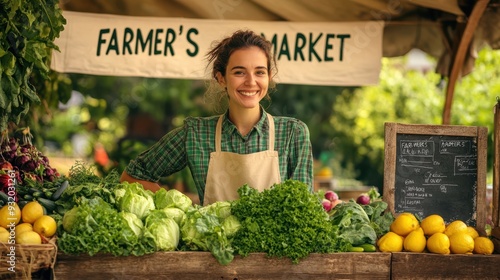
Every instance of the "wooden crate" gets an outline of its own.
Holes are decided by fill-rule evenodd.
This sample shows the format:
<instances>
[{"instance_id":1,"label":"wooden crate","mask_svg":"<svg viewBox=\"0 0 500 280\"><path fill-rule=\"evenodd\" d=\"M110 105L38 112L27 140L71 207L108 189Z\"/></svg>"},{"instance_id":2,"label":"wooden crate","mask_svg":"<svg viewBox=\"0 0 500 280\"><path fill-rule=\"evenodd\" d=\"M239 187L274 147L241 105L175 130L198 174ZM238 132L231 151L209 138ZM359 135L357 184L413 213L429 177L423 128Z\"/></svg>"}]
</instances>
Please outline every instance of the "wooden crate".
<instances>
[{"instance_id":1,"label":"wooden crate","mask_svg":"<svg viewBox=\"0 0 500 280\"><path fill-rule=\"evenodd\" d=\"M500 254L486 255L477 255L455 254L445 255L426 253L392 253L391 268L391 279L459 279L500 279Z\"/></svg>"},{"instance_id":2,"label":"wooden crate","mask_svg":"<svg viewBox=\"0 0 500 280\"><path fill-rule=\"evenodd\" d=\"M159 252L138 257L133 256L121 257L116 257L108 255L82 256L71 256L59 253L54 271L57 280L72 279L102 279L106 280L117 279L173 279L177 280L188 279L314 279L390 279L390 269L391 253L347 253L325 254L312 254L295 265L288 259L268 258L264 253L256 253L244 258L238 256L229 264L225 266L219 264L209 252L177 252Z\"/></svg>"}]
</instances>

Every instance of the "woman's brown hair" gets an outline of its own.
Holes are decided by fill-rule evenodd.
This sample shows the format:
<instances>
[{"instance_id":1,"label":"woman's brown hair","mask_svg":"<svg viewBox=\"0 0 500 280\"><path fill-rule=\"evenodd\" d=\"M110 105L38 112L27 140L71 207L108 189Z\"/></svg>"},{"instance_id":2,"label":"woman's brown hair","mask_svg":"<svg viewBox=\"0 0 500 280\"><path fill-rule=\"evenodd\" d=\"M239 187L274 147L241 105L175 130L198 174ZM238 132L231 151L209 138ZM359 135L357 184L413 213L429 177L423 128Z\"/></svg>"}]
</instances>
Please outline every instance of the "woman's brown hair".
<instances>
[{"instance_id":1,"label":"woman's brown hair","mask_svg":"<svg viewBox=\"0 0 500 280\"><path fill-rule=\"evenodd\" d=\"M219 71L224 76L229 59L232 53L237 50L254 46L258 47L265 53L268 62L267 65L269 72L276 71L276 63L273 55L272 54L272 45L268 40L252 31L244 30L238 30L230 36L217 43L207 54L208 63L213 65L212 72L212 76L214 79Z\"/></svg>"}]
</instances>

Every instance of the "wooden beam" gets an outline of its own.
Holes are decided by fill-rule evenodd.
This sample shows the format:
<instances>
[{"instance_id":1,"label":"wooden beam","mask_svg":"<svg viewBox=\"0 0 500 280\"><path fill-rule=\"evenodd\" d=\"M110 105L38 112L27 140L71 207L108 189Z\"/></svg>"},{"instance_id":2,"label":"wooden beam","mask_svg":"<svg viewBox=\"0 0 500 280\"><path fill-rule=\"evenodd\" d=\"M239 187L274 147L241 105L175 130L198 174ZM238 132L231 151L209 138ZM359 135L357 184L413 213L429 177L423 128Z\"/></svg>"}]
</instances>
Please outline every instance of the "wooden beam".
<instances>
[{"instance_id":1,"label":"wooden beam","mask_svg":"<svg viewBox=\"0 0 500 280\"><path fill-rule=\"evenodd\" d=\"M491 205L492 209L492 222L494 227L500 227L500 164L500 99L497 97L497 103L495 107L494 114L494 139L493 148L494 152L493 169L493 178L492 203ZM491 207L488 204L487 207Z\"/></svg>"},{"instance_id":2,"label":"wooden beam","mask_svg":"<svg viewBox=\"0 0 500 280\"><path fill-rule=\"evenodd\" d=\"M472 40L474 33L479 22L490 0L478 0L475 5L469 17L464 31L460 39L459 45L453 61L451 67L451 72L449 76L446 93L446 98L443 111L443 117L442 122L445 126L450 124L451 108L455 87L456 82L462 70L466 54Z\"/></svg>"}]
</instances>

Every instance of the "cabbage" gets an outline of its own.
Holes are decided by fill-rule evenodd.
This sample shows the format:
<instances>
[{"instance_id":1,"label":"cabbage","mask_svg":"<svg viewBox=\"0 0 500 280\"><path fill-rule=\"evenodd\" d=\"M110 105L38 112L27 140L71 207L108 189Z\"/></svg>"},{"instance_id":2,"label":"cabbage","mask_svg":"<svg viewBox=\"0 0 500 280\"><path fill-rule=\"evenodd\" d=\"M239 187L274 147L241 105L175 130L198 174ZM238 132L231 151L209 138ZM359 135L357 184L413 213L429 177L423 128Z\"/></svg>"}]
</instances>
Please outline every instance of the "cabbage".
<instances>
[{"instance_id":1,"label":"cabbage","mask_svg":"<svg viewBox=\"0 0 500 280\"><path fill-rule=\"evenodd\" d=\"M145 227L145 231L144 233L148 239L149 238L153 240L157 250L166 251L174 251L177 247L179 243L180 237L180 232L178 224L173 219L168 217L164 211L158 210L154 210L146 217Z\"/></svg>"},{"instance_id":2,"label":"cabbage","mask_svg":"<svg viewBox=\"0 0 500 280\"><path fill-rule=\"evenodd\" d=\"M135 214L128 212L122 212L120 213L127 223L129 228L134 232L137 237L140 237L142 233L143 225L143 224L142 220L138 218Z\"/></svg>"},{"instance_id":3,"label":"cabbage","mask_svg":"<svg viewBox=\"0 0 500 280\"><path fill-rule=\"evenodd\" d=\"M227 265L234 259L234 250L231 245L231 238L238 230L240 226L239 222L236 217L231 215L231 204L228 202L217 202L208 206L200 207L194 207L186 212L186 215L181 224L181 237L183 244L185 250L204 251L210 251L220 264Z\"/></svg>"},{"instance_id":4,"label":"cabbage","mask_svg":"<svg viewBox=\"0 0 500 280\"><path fill-rule=\"evenodd\" d=\"M236 216L232 215L230 215L223 220L222 227L224 231L224 232L227 236L228 237L233 237L239 229L240 229L241 225L239 221Z\"/></svg>"},{"instance_id":5,"label":"cabbage","mask_svg":"<svg viewBox=\"0 0 500 280\"><path fill-rule=\"evenodd\" d=\"M216 234L215 230L218 229L219 232L222 227L219 220L216 216L212 215L204 214L198 209L194 209L186 212L186 218L182 222L180 230L181 232L181 237L187 247L188 250L199 251L209 251L208 244L207 245L208 239L205 235Z\"/></svg>"},{"instance_id":6,"label":"cabbage","mask_svg":"<svg viewBox=\"0 0 500 280\"><path fill-rule=\"evenodd\" d=\"M139 225L138 218L134 218L126 213L127 219L123 213L118 212L114 206L106 202L101 197L96 197L89 199L83 197L79 202L79 205L66 212L63 218L63 230L58 230L58 248L63 252L70 254L79 254L86 253L91 256L100 253L110 253L117 256L121 256L134 255L138 256L153 252L156 248L150 239L139 237L135 231Z\"/></svg>"},{"instance_id":7,"label":"cabbage","mask_svg":"<svg viewBox=\"0 0 500 280\"><path fill-rule=\"evenodd\" d=\"M231 215L231 203L228 201L218 201L203 207L199 210L201 211L208 214L214 215L222 219L224 219Z\"/></svg>"},{"instance_id":8,"label":"cabbage","mask_svg":"<svg viewBox=\"0 0 500 280\"><path fill-rule=\"evenodd\" d=\"M141 184L137 183L127 183L125 182L120 185L121 187L116 189L114 191L117 202L118 209L122 211L129 212L135 214L139 219L143 220L149 213L151 211L155 209L154 198L154 194L152 191L144 189Z\"/></svg>"},{"instance_id":9,"label":"cabbage","mask_svg":"<svg viewBox=\"0 0 500 280\"><path fill-rule=\"evenodd\" d=\"M174 219L174 220L179 226L186 215L181 209L172 207L167 207L162 209L160 210L164 212L165 212L167 216L168 217Z\"/></svg>"},{"instance_id":10,"label":"cabbage","mask_svg":"<svg viewBox=\"0 0 500 280\"><path fill-rule=\"evenodd\" d=\"M155 193L154 198L154 202L157 209L162 209L168 207L175 207L180 209L185 212L192 206L192 200L187 196L181 192L175 189L171 189L167 191L166 189L162 188Z\"/></svg>"}]
</instances>

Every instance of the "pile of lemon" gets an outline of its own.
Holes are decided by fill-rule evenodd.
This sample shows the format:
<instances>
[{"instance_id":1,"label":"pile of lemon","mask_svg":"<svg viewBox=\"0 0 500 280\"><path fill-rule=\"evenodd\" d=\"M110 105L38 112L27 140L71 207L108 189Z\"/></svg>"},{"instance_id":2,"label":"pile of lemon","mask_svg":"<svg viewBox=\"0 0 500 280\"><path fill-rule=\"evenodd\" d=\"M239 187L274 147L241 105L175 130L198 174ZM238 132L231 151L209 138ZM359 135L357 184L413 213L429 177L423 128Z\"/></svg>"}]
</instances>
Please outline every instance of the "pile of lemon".
<instances>
[{"instance_id":1,"label":"pile of lemon","mask_svg":"<svg viewBox=\"0 0 500 280\"><path fill-rule=\"evenodd\" d=\"M26 244L35 245L45 243L49 239L55 235L57 227L56 221L51 216L45 215L43 206L36 201L33 201L26 204L21 210L16 203L11 204L10 206L7 204L0 208L0 242L12 244L14 239L16 244Z\"/></svg>"},{"instance_id":2,"label":"pile of lemon","mask_svg":"<svg viewBox=\"0 0 500 280\"><path fill-rule=\"evenodd\" d=\"M414 252L418 253L427 252L439 254L480 254L489 255L493 253L494 249L494 244L488 237L480 236L475 228L460 220L456 220L446 224L444 220L440 215L434 214L426 217L420 223L413 213L402 213L394 219L390 227L390 231L381 237L377 242L379 250L383 252Z\"/></svg>"}]
</instances>

